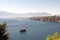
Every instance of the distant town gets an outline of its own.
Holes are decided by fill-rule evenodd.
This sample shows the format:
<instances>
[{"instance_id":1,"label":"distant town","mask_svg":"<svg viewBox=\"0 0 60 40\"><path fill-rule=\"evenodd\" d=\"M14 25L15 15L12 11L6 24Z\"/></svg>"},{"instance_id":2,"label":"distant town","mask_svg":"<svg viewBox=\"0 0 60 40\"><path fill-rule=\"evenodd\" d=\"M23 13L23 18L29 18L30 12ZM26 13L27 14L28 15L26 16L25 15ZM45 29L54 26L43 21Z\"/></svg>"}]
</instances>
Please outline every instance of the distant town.
<instances>
[{"instance_id":1,"label":"distant town","mask_svg":"<svg viewBox=\"0 0 60 40\"><path fill-rule=\"evenodd\" d=\"M43 16L41 17L32 17L29 19L34 20L44 21L49 22L60 22L60 17L58 16Z\"/></svg>"}]
</instances>

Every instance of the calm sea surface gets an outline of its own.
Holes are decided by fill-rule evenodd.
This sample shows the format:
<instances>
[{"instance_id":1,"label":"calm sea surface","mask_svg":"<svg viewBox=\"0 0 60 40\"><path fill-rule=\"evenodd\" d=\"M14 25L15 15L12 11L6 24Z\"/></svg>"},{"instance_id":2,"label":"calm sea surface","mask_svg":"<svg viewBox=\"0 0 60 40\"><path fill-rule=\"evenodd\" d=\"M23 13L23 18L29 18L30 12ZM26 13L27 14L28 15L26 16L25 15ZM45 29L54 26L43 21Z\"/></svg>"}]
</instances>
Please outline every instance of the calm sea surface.
<instances>
[{"instance_id":1,"label":"calm sea surface","mask_svg":"<svg viewBox=\"0 0 60 40\"><path fill-rule=\"evenodd\" d=\"M7 30L9 34L10 40L45 40L47 36L48 35L52 35L56 32L60 33L60 23L54 22L44 22L31 20L25 19L15 20L17 19L7 19L3 20L5 19L0 19L0 23L4 21L7 21L7 25L8 23L7 27L8 25ZM21 28L23 28L24 27L28 30L26 31L28 32L22 33L19 32Z\"/></svg>"}]
</instances>

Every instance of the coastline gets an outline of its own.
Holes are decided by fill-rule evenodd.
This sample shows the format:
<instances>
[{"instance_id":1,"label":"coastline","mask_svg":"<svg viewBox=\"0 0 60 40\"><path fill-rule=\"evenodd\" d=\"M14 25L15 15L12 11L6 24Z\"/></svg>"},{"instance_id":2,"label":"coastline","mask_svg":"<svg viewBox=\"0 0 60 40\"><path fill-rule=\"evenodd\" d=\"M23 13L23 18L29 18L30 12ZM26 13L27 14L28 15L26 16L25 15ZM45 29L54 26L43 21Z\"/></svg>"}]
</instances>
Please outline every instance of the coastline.
<instances>
[{"instance_id":1,"label":"coastline","mask_svg":"<svg viewBox=\"0 0 60 40\"><path fill-rule=\"evenodd\" d=\"M45 17L32 17L28 19L33 20L42 21L47 22L59 22L60 24L60 17L56 16L49 16Z\"/></svg>"}]
</instances>

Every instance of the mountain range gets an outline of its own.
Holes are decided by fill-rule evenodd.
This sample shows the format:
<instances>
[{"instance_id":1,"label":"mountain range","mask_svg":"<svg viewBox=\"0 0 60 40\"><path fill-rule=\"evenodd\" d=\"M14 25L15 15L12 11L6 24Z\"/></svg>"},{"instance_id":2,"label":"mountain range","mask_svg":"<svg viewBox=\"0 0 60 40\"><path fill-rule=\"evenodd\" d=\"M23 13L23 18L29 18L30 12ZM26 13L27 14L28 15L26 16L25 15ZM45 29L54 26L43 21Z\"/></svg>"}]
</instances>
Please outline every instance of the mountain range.
<instances>
[{"instance_id":1,"label":"mountain range","mask_svg":"<svg viewBox=\"0 0 60 40\"><path fill-rule=\"evenodd\" d=\"M36 16L49 16L53 15L46 12L41 12L43 13L38 12L34 13L22 14L23 13L18 14L9 12L1 11L0 14L0 18L26 18Z\"/></svg>"}]
</instances>

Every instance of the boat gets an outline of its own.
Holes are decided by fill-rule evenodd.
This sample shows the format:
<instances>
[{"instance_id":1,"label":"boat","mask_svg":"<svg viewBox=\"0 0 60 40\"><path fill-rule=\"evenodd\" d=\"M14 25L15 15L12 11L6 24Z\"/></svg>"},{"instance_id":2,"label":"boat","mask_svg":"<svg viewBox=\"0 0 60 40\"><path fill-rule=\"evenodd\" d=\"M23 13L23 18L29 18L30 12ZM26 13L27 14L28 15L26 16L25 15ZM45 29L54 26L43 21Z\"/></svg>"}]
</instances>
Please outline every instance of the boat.
<instances>
[{"instance_id":1,"label":"boat","mask_svg":"<svg viewBox=\"0 0 60 40\"><path fill-rule=\"evenodd\" d=\"M26 28L23 28L19 31L22 32L26 32Z\"/></svg>"}]
</instances>

